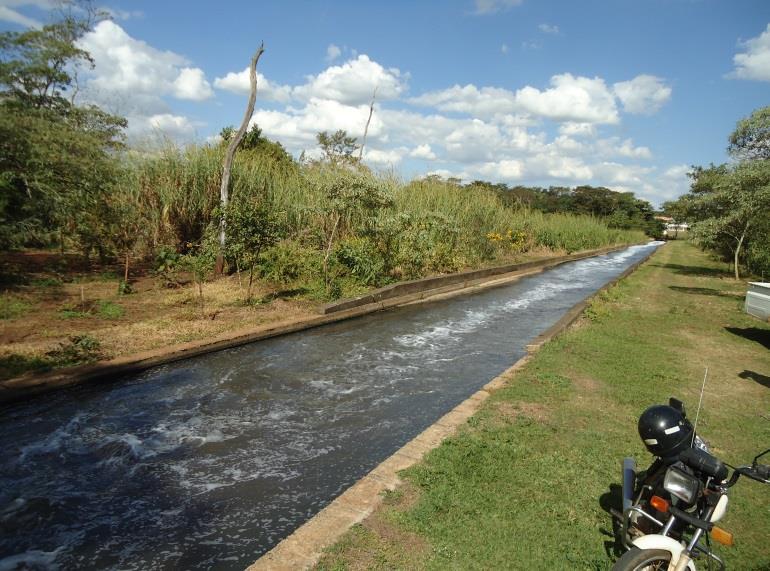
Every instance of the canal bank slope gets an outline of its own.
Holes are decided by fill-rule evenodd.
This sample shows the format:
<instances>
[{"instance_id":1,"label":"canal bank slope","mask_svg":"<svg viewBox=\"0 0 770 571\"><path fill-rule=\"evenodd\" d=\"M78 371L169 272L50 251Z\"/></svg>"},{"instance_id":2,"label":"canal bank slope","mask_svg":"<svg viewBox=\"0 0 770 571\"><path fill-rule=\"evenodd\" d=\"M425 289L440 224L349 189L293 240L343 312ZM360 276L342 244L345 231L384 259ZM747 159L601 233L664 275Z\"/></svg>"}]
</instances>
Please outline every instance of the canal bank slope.
<instances>
[{"instance_id":1,"label":"canal bank slope","mask_svg":"<svg viewBox=\"0 0 770 571\"><path fill-rule=\"evenodd\" d=\"M636 433L636 421L643 408L675 396L696 407L705 365L710 369L699 423L714 452L732 465L748 461L770 441L770 327L742 313L745 284L731 279L727 267L711 260L688 243L678 242L663 247L640 269L594 299L576 325L547 344L523 364L497 381L499 386L457 432L404 473L384 496L379 507L332 546L317 565L317 569L402 568L533 568L554 569L608 568L617 553L609 510L619 499L609 486L618 483L620 458L633 454L641 464L650 459ZM762 569L770 565L765 539L770 535L770 489L752 482L742 482L731 494L731 508L722 526L735 534L737 547L719 550L730 569Z\"/></svg>"}]
</instances>

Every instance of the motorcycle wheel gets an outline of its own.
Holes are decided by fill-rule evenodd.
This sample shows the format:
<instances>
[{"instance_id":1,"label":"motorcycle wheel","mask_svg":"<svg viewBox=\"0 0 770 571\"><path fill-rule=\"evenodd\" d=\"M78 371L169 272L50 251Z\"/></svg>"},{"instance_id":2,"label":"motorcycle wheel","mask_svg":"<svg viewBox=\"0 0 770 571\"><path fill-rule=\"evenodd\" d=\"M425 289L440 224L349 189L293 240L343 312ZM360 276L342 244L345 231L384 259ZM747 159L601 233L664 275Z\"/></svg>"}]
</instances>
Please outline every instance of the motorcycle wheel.
<instances>
[{"instance_id":1,"label":"motorcycle wheel","mask_svg":"<svg viewBox=\"0 0 770 571\"><path fill-rule=\"evenodd\" d=\"M671 559L671 553L664 550L643 550L636 548L632 548L623 555L615 564L612 568L612 571L650 571L667 570Z\"/></svg>"}]
</instances>

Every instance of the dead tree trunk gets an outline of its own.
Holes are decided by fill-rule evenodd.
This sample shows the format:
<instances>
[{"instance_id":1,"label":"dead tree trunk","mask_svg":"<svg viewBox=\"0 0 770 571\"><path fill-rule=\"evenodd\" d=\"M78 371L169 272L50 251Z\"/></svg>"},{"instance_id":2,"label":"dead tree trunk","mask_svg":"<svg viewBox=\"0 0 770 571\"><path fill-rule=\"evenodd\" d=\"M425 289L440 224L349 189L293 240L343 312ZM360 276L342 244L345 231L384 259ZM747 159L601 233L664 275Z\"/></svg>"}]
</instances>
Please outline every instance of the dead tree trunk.
<instances>
[{"instance_id":1,"label":"dead tree trunk","mask_svg":"<svg viewBox=\"0 0 770 571\"><path fill-rule=\"evenodd\" d=\"M360 145L359 152L359 156L358 158L359 164L362 160L362 156L364 147L366 143L366 140L371 119L373 114L373 110L376 96L377 88L375 87L370 105L369 114L368 119L366 123L361 146Z\"/></svg>"},{"instance_id":2,"label":"dead tree trunk","mask_svg":"<svg viewBox=\"0 0 770 571\"><path fill-rule=\"evenodd\" d=\"M253 114L257 90L256 68L259 60L264 50L263 42L252 58L249 71L250 83L250 94L245 114L241 126L229 142L223 165L223 171L220 192L220 200L222 212L219 229L219 251L216 262L216 274L221 275L224 269L224 253L226 242L226 210L229 200L229 186L232 164L236 150L247 130L249 122Z\"/></svg>"}]
</instances>

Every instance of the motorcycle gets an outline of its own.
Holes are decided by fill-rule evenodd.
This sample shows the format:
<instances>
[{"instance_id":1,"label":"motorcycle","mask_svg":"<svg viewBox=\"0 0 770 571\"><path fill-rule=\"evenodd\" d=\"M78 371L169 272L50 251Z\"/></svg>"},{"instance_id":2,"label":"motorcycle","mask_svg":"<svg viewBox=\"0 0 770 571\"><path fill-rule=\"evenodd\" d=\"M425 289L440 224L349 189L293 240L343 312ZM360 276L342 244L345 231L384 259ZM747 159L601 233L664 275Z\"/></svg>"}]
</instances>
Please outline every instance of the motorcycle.
<instances>
[{"instance_id":1,"label":"motorcycle","mask_svg":"<svg viewBox=\"0 0 770 571\"><path fill-rule=\"evenodd\" d=\"M728 491L742 476L764 483L770 483L770 466L758 463L761 458L770 452L770 448L757 455L751 465L732 467L709 453L707 444L695 434L695 429L687 420L683 403L672 398L667 405L658 405L648 408L639 419L639 432L648 450L656 456L652 464L646 471L637 472L633 459L624 458L622 478L623 512L614 514L619 519L621 543L627 550L613 566L612 571L668 570L673 571L696 570L695 561L706 558L710 569L712 560L723 570L725 564L711 549L710 539L726 545L732 545L732 534L714 525L727 513Z\"/></svg>"}]
</instances>

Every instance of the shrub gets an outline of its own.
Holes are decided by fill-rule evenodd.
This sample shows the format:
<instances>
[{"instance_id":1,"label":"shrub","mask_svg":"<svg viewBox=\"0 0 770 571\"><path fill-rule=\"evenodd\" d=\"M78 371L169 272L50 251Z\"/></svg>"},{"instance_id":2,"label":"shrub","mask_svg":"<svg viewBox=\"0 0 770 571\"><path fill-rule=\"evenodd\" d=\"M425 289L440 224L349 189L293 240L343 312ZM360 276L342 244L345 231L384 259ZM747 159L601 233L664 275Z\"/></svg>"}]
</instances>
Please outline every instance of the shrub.
<instances>
[{"instance_id":1,"label":"shrub","mask_svg":"<svg viewBox=\"0 0 770 571\"><path fill-rule=\"evenodd\" d=\"M60 343L59 347L46 353L46 356L57 366L70 366L87 363L95 362L105 357L99 341L88 334L69 337L68 341Z\"/></svg>"},{"instance_id":2,"label":"shrub","mask_svg":"<svg viewBox=\"0 0 770 571\"><path fill-rule=\"evenodd\" d=\"M338 243L335 249L336 260L358 283L369 286L377 285L383 280L385 264L380 254L370 240L363 238L347 238Z\"/></svg>"},{"instance_id":3,"label":"shrub","mask_svg":"<svg viewBox=\"0 0 770 571\"><path fill-rule=\"evenodd\" d=\"M306 247L294 240L284 240L264 251L260 256L259 267L261 276L269 280L283 284L289 284L305 276L310 277L320 275L322 263L322 256L321 252Z\"/></svg>"},{"instance_id":4,"label":"shrub","mask_svg":"<svg viewBox=\"0 0 770 571\"><path fill-rule=\"evenodd\" d=\"M176 273L179 268L180 256L176 249L170 246L161 246L157 252L155 258L155 274L162 282L165 287L172 287L178 284Z\"/></svg>"}]
</instances>

